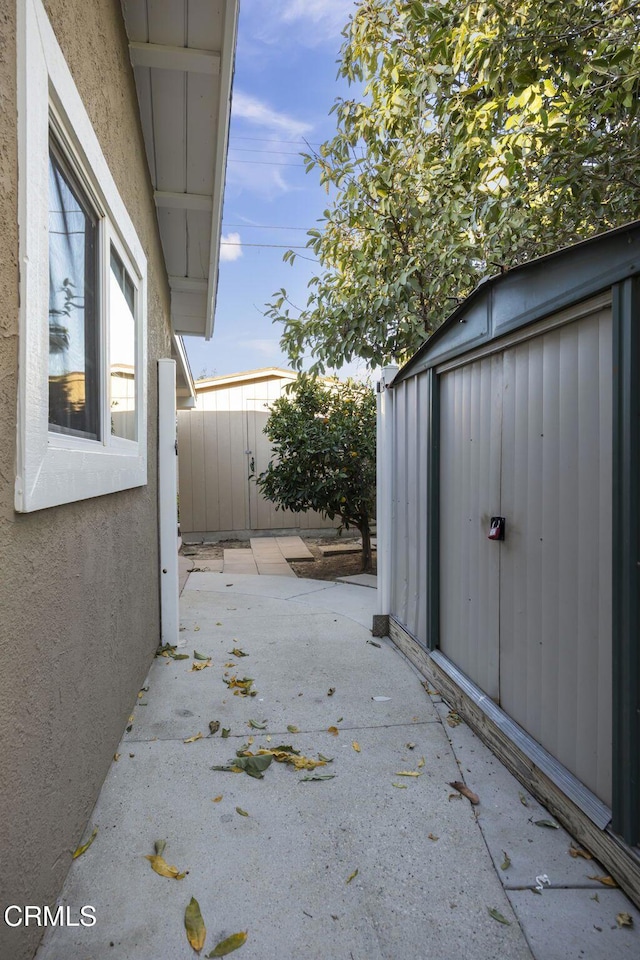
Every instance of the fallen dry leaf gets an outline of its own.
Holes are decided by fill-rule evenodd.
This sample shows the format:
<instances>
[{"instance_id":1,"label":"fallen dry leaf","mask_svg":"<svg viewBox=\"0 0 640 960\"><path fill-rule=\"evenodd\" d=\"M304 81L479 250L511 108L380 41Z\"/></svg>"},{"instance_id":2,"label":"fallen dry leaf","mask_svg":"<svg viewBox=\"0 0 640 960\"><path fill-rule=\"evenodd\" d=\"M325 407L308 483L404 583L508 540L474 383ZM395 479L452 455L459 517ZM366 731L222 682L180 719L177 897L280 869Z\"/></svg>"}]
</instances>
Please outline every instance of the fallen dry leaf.
<instances>
[{"instance_id":1,"label":"fallen dry leaf","mask_svg":"<svg viewBox=\"0 0 640 960\"><path fill-rule=\"evenodd\" d=\"M461 723L462 719L457 712L452 710L448 714L446 719L449 726L451 727L455 727Z\"/></svg>"},{"instance_id":2,"label":"fallen dry leaf","mask_svg":"<svg viewBox=\"0 0 640 960\"><path fill-rule=\"evenodd\" d=\"M589 875L589 879L595 880L603 885L616 888L618 885L616 881L612 877L607 875L603 876L597 875Z\"/></svg>"},{"instance_id":3,"label":"fallen dry leaf","mask_svg":"<svg viewBox=\"0 0 640 960\"><path fill-rule=\"evenodd\" d=\"M439 837L434 835L433 833L429 833L427 838L434 842L438 841L439 839Z\"/></svg>"},{"instance_id":4,"label":"fallen dry leaf","mask_svg":"<svg viewBox=\"0 0 640 960\"><path fill-rule=\"evenodd\" d=\"M293 734L295 734L299 732L299 728L297 726L293 725L287 725L287 731Z\"/></svg>"},{"instance_id":5,"label":"fallen dry leaf","mask_svg":"<svg viewBox=\"0 0 640 960\"><path fill-rule=\"evenodd\" d=\"M93 842L98 832L98 828L96 826L93 830L91 835L87 841L76 849L72 855L72 859L75 859L79 857L84 854Z\"/></svg>"},{"instance_id":6,"label":"fallen dry leaf","mask_svg":"<svg viewBox=\"0 0 640 960\"><path fill-rule=\"evenodd\" d=\"M195 952L199 953L203 947L206 939L206 928L201 913L198 901L192 897L185 911L184 922L187 938L189 943Z\"/></svg>"},{"instance_id":7,"label":"fallen dry leaf","mask_svg":"<svg viewBox=\"0 0 640 960\"><path fill-rule=\"evenodd\" d=\"M199 733L195 735L184 740L183 743L187 744L188 743L194 742L202 738L203 736L201 732L199 732Z\"/></svg>"},{"instance_id":8,"label":"fallen dry leaf","mask_svg":"<svg viewBox=\"0 0 640 960\"><path fill-rule=\"evenodd\" d=\"M553 821L545 819L537 821L534 821L534 825L535 825L552 829L559 829L559 825Z\"/></svg>"},{"instance_id":9,"label":"fallen dry leaf","mask_svg":"<svg viewBox=\"0 0 640 960\"><path fill-rule=\"evenodd\" d=\"M528 802L526 796L521 792L519 792L519 797L520 801L523 806L528 807Z\"/></svg>"},{"instance_id":10,"label":"fallen dry leaf","mask_svg":"<svg viewBox=\"0 0 640 960\"><path fill-rule=\"evenodd\" d=\"M505 871L508 870L511 865L511 860L506 851L503 851L504 860L501 865L501 870Z\"/></svg>"},{"instance_id":11,"label":"fallen dry leaf","mask_svg":"<svg viewBox=\"0 0 640 960\"><path fill-rule=\"evenodd\" d=\"M145 858L149 861L152 868L158 875L168 878L179 880L184 879L188 873L180 872L177 867L169 865L161 855L146 855Z\"/></svg>"},{"instance_id":12,"label":"fallen dry leaf","mask_svg":"<svg viewBox=\"0 0 640 960\"><path fill-rule=\"evenodd\" d=\"M619 927L623 927L625 926L632 927L634 922L633 918L630 914L625 912L621 912L616 915L616 921Z\"/></svg>"},{"instance_id":13,"label":"fallen dry leaf","mask_svg":"<svg viewBox=\"0 0 640 960\"><path fill-rule=\"evenodd\" d=\"M247 812L238 806L236 806L236 812L240 815L244 817L249 817L249 816L248 812Z\"/></svg>"},{"instance_id":14,"label":"fallen dry leaf","mask_svg":"<svg viewBox=\"0 0 640 960\"><path fill-rule=\"evenodd\" d=\"M407 789L407 785L402 783L398 783L392 782L392 786L399 789Z\"/></svg>"},{"instance_id":15,"label":"fallen dry leaf","mask_svg":"<svg viewBox=\"0 0 640 960\"><path fill-rule=\"evenodd\" d=\"M356 741L352 741L352 746L355 752L361 752L360 744Z\"/></svg>"},{"instance_id":16,"label":"fallen dry leaf","mask_svg":"<svg viewBox=\"0 0 640 960\"><path fill-rule=\"evenodd\" d=\"M154 847L155 853L160 856L164 854L164 850L166 847L166 840L161 839L154 842Z\"/></svg>"},{"instance_id":17,"label":"fallen dry leaf","mask_svg":"<svg viewBox=\"0 0 640 960\"><path fill-rule=\"evenodd\" d=\"M338 736L339 732L338 728L334 726L330 726L327 731L328 732L335 736Z\"/></svg>"},{"instance_id":18,"label":"fallen dry leaf","mask_svg":"<svg viewBox=\"0 0 640 960\"><path fill-rule=\"evenodd\" d=\"M359 872L358 867L354 872L350 874L346 881L347 884L351 882L358 874Z\"/></svg>"},{"instance_id":19,"label":"fallen dry leaf","mask_svg":"<svg viewBox=\"0 0 640 960\"><path fill-rule=\"evenodd\" d=\"M423 757L418 761L417 768L419 769L423 768L425 765L425 758Z\"/></svg>"},{"instance_id":20,"label":"fallen dry leaf","mask_svg":"<svg viewBox=\"0 0 640 960\"><path fill-rule=\"evenodd\" d=\"M592 854L585 850L581 848L576 847L572 844L568 850L571 857L575 859L579 857L584 859L589 860L593 859Z\"/></svg>"},{"instance_id":21,"label":"fallen dry leaf","mask_svg":"<svg viewBox=\"0 0 640 960\"><path fill-rule=\"evenodd\" d=\"M115 753L113 756L113 760L117 762L119 760L120 756L120 754L119 753Z\"/></svg>"},{"instance_id":22,"label":"fallen dry leaf","mask_svg":"<svg viewBox=\"0 0 640 960\"><path fill-rule=\"evenodd\" d=\"M212 802L217 803L218 803L223 799L223 795L219 795L215 797Z\"/></svg>"},{"instance_id":23,"label":"fallen dry leaf","mask_svg":"<svg viewBox=\"0 0 640 960\"><path fill-rule=\"evenodd\" d=\"M197 662L199 663L194 662L191 667L192 672L196 671L200 671L206 668L211 666L211 659L207 659L207 662Z\"/></svg>"},{"instance_id":24,"label":"fallen dry leaf","mask_svg":"<svg viewBox=\"0 0 640 960\"><path fill-rule=\"evenodd\" d=\"M248 656L249 655L240 649L241 648L236 647L232 649L234 650L228 652L230 656L231 655L235 656L239 658Z\"/></svg>"},{"instance_id":25,"label":"fallen dry leaf","mask_svg":"<svg viewBox=\"0 0 640 960\"><path fill-rule=\"evenodd\" d=\"M414 778L422 776L418 771L396 771L395 775L407 777L412 777Z\"/></svg>"},{"instance_id":26,"label":"fallen dry leaf","mask_svg":"<svg viewBox=\"0 0 640 960\"><path fill-rule=\"evenodd\" d=\"M217 958L225 956L243 946L247 939L248 931L244 931L232 935L219 943L210 953L205 956L208 958Z\"/></svg>"},{"instance_id":27,"label":"fallen dry leaf","mask_svg":"<svg viewBox=\"0 0 640 960\"><path fill-rule=\"evenodd\" d=\"M492 918L501 923L506 925L510 925L510 921L505 918L497 909L493 908L487 908L489 913Z\"/></svg>"},{"instance_id":28,"label":"fallen dry leaf","mask_svg":"<svg viewBox=\"0 0 640 960\"><path fill-rule=\"evenodd\" d=\"M449 786L450 786L468 799L473 805L477 805L480 803L478 795L472 791L463 783L459 781L449 782Z\"/></svg>"},{"instance_id":29,"label":"fallen dry leaf","mask_svg":"<svg viewBox=\"0 0 640 960\"><path fill-rule=\"evenodd\" d=\"M210 736L214 735L219 730L220 726L220 721L216 720L214 721L210 721L209 724Z\"/></svg>"},{"instance_id":30,"label":"fallen dry leaf","mask_svg":"<svg viewBox=\"0 0 640 960\"><path fill-rule=\"evenodd\" d=\"M335 694L335 689L336 688L332 687L328 689L327 696L333 696L334 692Z\"/></svg>"}]
</instances>

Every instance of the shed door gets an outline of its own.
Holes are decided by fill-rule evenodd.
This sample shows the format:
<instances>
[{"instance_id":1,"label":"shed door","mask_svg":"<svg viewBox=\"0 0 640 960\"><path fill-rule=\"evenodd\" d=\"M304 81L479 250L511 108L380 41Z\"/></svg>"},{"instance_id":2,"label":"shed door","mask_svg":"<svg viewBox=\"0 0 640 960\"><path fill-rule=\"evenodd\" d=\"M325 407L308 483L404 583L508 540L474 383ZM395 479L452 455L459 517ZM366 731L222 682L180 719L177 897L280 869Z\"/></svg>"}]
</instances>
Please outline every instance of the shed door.
<instances>
[{"instance_id":1,"label":"shed door","mask_svg":"<svg viewBox=\"0 0 640 960\"><path fill-rule=\"evenodd\" d=\"M605 802L611 804L611 622L612 376L611 314L608 308L441 375L441 649L517 722ZM506 517L506 540L500 544L486 539L492 514Z\"/></svg>"}]
</instances>

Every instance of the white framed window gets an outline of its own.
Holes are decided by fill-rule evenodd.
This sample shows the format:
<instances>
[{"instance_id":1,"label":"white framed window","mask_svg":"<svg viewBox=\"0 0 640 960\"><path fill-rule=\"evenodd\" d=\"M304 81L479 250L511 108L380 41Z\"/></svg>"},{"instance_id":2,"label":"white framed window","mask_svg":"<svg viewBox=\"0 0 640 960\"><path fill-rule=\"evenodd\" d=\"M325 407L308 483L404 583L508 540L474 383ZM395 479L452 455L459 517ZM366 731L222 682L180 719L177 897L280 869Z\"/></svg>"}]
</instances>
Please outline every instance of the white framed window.
<instances>
[{"instance_id":1,"label":"white framed window","mask_svg":"<svg viewBox=\"0 0 640 960\"><path fill-rule=\"evenodd\" d=\"M147 400L146 365L146 259L132 223L116 187L98 141L40 0L24 0L18 7L18 106L20 277L18 432L15 509L27 512L140 486L147 483L146 442Z\"/></svg>"}]
</instances>

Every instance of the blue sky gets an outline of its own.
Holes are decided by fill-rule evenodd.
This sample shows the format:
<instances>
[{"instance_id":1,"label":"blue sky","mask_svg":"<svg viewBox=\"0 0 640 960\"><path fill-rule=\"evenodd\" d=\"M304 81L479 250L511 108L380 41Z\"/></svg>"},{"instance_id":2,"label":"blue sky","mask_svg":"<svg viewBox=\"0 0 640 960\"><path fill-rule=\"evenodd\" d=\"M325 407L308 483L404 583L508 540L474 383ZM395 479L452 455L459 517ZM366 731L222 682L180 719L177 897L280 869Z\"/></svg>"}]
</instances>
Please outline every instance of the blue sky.
<instances>
[{"instance_id":1,"label":"blue sky","mask_svg":"<svg viewBox=\"0 0 640 960\"><path fill-rule=\"evenodd\" d=\"M307 176L299 151L306 149L304 139L316 145L335 134L335 117L328 114L337 95L347 95L348 86L335 78L342 30L355 6L353 0L241 0L222 236L220 275L214 335L212 341L184 338L194 376L219 375L271 365L288 366L278 346L282 328L263 316L264 305L280 287L286 287L295 303L306 304L308 279L314 274L315 264L301 258L313 256L303 248L293 266L281 260L286 248L305 245L307 229L316 225L329 200L315 170Z\"/></svg>"}]
</instances>

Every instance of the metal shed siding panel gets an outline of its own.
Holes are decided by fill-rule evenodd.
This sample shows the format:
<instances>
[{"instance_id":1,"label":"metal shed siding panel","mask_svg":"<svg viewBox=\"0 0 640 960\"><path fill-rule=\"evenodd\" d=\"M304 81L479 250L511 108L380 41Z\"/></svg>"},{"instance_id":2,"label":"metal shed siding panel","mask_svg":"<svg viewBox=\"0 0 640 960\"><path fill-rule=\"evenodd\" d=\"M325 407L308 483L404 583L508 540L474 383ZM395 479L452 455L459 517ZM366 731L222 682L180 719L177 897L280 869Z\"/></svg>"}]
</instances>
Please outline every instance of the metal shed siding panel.
<instances>
[{"instance_id":1,"label":"metal shed siding panel","mask_svg":"<svg viewBox=\"0 0 640 960\"><path fill-rule=\"evenodd\" d=\"M394 392L393 417L394 421L393 487L391 550L392 550L391 613L422 643L426 645L426 621L427 467L428 434L427 429L428 410L427 383L425 377L416 377L404 384Z\"/></svg>"},{"instance_id":2,"label":"metal shed siding panel","mask_svg":"<svg viewBox=\"0 0 640 960\"><path fill-rule=\"evenodd\" d=\"M506 711L606 803L611 803L611 633L612 363L610 310L605 310L504 352L502 511L507 518L507 538L501 548L501 704Z\"/></svg>"},{"instance_id":3,"label":"metal shed siding panel","mask_svg":"<svg viewBox=\"0 0 640 960\"><path fill-rule=\"evenodd\" d=\"M499 695L499 591L500 545L487 540L491 516L500 513L501 405L502 401L502 357L498 355L485 358L445 374L440 379L441 438L440 452L440 648L492 698L497 699Z\"/></svg>"}]
</instances>

